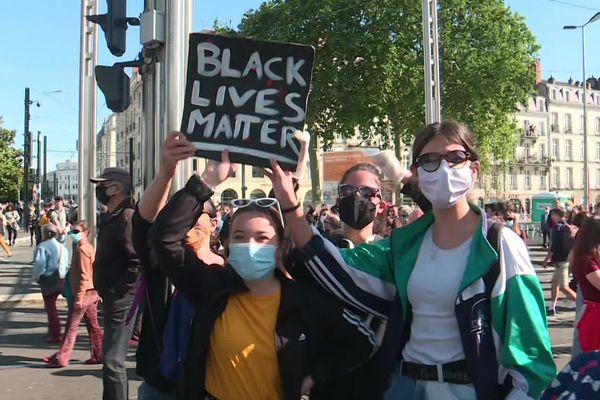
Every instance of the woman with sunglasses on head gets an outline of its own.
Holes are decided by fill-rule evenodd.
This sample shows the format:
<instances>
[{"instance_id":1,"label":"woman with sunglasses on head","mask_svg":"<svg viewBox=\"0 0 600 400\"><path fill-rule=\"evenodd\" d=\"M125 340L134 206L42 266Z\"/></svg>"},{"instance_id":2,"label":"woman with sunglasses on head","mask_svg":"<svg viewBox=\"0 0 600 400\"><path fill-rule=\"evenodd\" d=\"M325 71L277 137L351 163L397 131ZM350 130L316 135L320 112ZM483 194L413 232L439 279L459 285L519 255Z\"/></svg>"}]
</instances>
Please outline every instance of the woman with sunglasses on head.
<instances>
[{"instance_id":1,"label":"woman with sunglasses on head","mask_svg":"<svg viewBox=\"0 0 600 400\"><path fill-rule=\"evenodd\" d=\"M496 227L490 230L481 209L469 203L467 197L479 173L479 163L473 136L465 126L450 121L428 125L416 136L413 146L413 172L424 195L434 208L418 220L393 232L390 238L340 251L302 223L303 217L299 210L287 212L286 218L296 245L303 250L307 266L321 284L344 301L389 320L381 351L395 366L392 375L382 374L383 379L390 379L385 399L515 399L538 398L555 374L541 288L523 242L512 230ZM297 203L289 184L289 176L273 162L273 186L283 208L288 209Z\"/></svg>"},{"instance_id":2,"label":"woman with sunglasses on head","mask_svg":"<svg viewBox=\"0 0 600 400\"><path fill-rule=\"evenodd\" d=\"M286 248L283 224L276 199L261 199L232 202L236 208L232 218L226 252L228 258L225 267L208 265L190 254L184 245L186 234L202 212L204 203L213 195L213 188L226 180L231 167L225 151L222 164L210 160L202 176L193 175L182 190L176 193L159 214L150 231L150 245L157 262L178 290L194 303L197 309L195 326L178 388L178 399L283 399L296 400L309 391L313 384L349 370L367 359L373 349L372 332L341 307L339 301L313 285L306 285L287 278L281 264Z\"/></svg>"}]
</instances>

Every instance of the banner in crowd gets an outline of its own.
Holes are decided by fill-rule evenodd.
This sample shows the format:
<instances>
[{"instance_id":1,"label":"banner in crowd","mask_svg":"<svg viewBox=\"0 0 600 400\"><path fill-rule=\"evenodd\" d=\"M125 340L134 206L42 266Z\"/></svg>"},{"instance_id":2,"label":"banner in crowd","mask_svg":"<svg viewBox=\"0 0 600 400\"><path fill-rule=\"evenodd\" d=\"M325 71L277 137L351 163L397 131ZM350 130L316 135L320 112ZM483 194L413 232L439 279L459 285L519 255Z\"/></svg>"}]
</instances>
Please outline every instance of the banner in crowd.
<instances>
[{"instance_id":1,"label":"banner in crowd","mask_svg":"<svg viewBox=\"0 0 600 400\"><path fill-rule=\"evenodd\" d=\"M222 151L228 149L232 162L261 166L269 166L269 159L275 159L286 169L294 170L298 159L300 144L294 137L295 132L304 128L314 57L314 47L293 44L259 41L243 38L234 38L208 34L194 33L190 35L185 100L181 129L196 146L198 156L220 160Z\"/></svg>"}]
</instances>

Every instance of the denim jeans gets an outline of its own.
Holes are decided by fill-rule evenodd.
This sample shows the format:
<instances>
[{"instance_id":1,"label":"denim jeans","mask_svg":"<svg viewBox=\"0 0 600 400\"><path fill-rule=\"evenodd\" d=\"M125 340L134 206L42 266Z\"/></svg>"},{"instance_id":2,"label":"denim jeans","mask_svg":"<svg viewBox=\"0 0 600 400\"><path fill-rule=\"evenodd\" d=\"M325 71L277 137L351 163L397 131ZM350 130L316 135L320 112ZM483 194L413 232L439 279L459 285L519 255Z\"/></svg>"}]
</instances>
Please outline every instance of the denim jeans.
<instances>
[{"instance_id":1,"label":"denim jeans","mask_svg":"<svg viewBox=\"0 0 600 400\"><path fill-rule=\"evenodd\" d=\"M390 377L390 384L384 396L384 400L478 400L473 385L469 384L453 384L444 382L432 381L416 381L409 377L400 374L400 365L398 365Z\"/></svg>"},{"instance_id":2,"label":"denim jeans","mask_svg":"<svg viewBox=\"0 0 600 400\"><path fill-rule=\"evenodd\" d=\"M130 308L133 302L134 294L129 292L121 297L115 298L114 294L103 297L104 327L103 350L104 361L103 370L103 400L128 400L128 383L127 372L125 363L127 355L130 339L134 324L125 325L125 322Z\"/></svg>"},{"instance_id":3,"label":"denim jeans","mask_svg":"<svg viewBox=\"0 0 600 400\"><path fill-rule=\"evenodd\" d=\"M162 393L152 386L145 381L144 380L140 386L139 385L138 392L138 400L176 400L175 389L170 393Z\"/></svg>"}]
</instances>

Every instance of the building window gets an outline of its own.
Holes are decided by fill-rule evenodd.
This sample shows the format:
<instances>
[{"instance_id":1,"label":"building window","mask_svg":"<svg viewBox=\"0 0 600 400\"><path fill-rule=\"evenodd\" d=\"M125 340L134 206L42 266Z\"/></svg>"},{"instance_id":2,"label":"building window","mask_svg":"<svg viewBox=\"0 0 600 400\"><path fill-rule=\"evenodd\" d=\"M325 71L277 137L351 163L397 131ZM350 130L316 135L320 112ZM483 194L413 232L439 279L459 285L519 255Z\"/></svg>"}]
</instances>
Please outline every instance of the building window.
<instances>
[{"instance_id":1,"label":"building window","mask_svg":"<svg viewBox=\"0 0 600 400\"><path fill-rule=\"evenodd\" d=\"M236 169L235 171L232 167L232 169L230 169L228 176L230 178L235 178L236 176ZM244 168L243 164L242 167L243 168Z\"/></svg>"},{"instance_id":2,"label":"building window","mask_svg":"<svg viewBox=\"0 0 600 400\"><path fill-rule=\"evenodd\" d=\"M541 136L545 136L545 122L541 121L543 122L540 122L540 134Z\"/></svg>"},{"instance_id":3,"label":"building window","mask_svg":"<svg viewBox=\"0 0 600 400\"><path fill-rule=\"evenodd\" d=\"M566 140L565 145L565 160L570 161L572 160L572 140Z\"/></svg>"},{"instance_id":4,"label":"building window","mask_svg":"<svg viewBox=\"0 0 600 400\"><path fill-rule=\"evenodd\" d=\"M559 131L559 127L558 114L556 113L552 113L551 116L551 131L553 132L557 132Z\"/></svg>"},{"instance_id":5,"label":"building window","mask_svg":"<svg viewBox=\"0 0 600 400\"><path fill-rule=\"evenodd\" d=\"M543 144L540 144L540 154L541 158L545 158L546 156L545 148L545 144L541 143Z\"/></svg>"},{"instance_id":6,"label":"building window","mask_svg":"<svg viewBox=\"0 0 600 400\"><path fill-rule=\"evenodd\" d=\"M566 187L570 189L574 188L573 187L573 169L570 167L569 166L566 170Z\"/></svg>"},{"instance_id":7,"label":"building window","mask_svg":"<svg viewBox=\"0 0 600 400\"><path fill-rule=\"evenodd\" d=\"M595 130L596 134L600 134L600 118L596 118L595 121Z\"/></svg>"},{"instance_id":8,"label":"building window","mask_svg":"<svg viewBox=\"0 0 600 400\"><path fill-rule=\"evenodd\" d=\"M559 160L559 140L557 139L553 139L552 142L552 158L555 160Z\"/></svg>"},{"instance_id":9,"label":"building window","mask_svg":"<svg viewBox=\"0 0 600 400\"><path fill-rule=\"evenodd\" d=\"M583 161L585 157L585 150L583 146L583 145L579 148L581 148L581 156L580 160L582 160Z\"/></svg>"},{"instance_id":10,"label":"building window","mask_svg":"<svg viewBox=\"0 0 600 400\"><path fill-rule=\"evenodd\" d=\"M540 175L540 184L539 189L542 190L546 190L546 175L542 172Z\"/></svg>"},{"instance_id":11,"label":"building window","mask_svg":"<svg viewBox=\"0 0 600 400\"><path fill-rule=\"evenodd\" d=\"M553 178L552 176L553 184L554 188L559 189L560 187L560 172L559 168L555 168L557 167L553 168Z\"/></svg>"},{"instance_id":12,"label":"building window","mask_svg":"<svg viewBox=\"0 0 600 400\"><path fill-rule=\"evenodd\" d=\"M260 167L252 166L252 177L255 178L263 178L264 176L264 172L262 168Z\"/></svg>"},{"instance_id":13,"label":"building window","mask_svg":"<svg viewBox=\"0 0 600 400\"><path fill-rule=\"evenodd\" d=\"M565 114L564 123L564 132L567 133L572 133L572 121L571 114Z\"/></svg>"},{"instance_id":14,"label":"building window","mask_svg":"<svg viewBox=\"0 0 600 400\"><path fill-rule=\"evenodd\" d=\"M582 134L584 133L584 119L583 115L581 116L580 117L580 128L579 133Z\"/></svg>"},{"instance_id":15,"label":"building window","mask_svg":"<svg viewBox=\"0 0 600 400\"><path fill-rule=\"evenodd\" d=\"M531 179L530 170L525 170L524 173L524 182L525 190L530 190L531 188Z\"/></svg>"},{"instance_id":16,"label":"building window","mask_svg":"<svg viewBox=\"0 0 600 400\"><path fill-rule=\"evenodd\" d=\"M530 145L529 143L525 143L524 146L524 154L526 159L529 159L531 151Z\"/></svg>"},{"instance_id":17,"label":"building window","mask_svg":"<svg viewBox=\"0 0 600 400\"><path fill-rule=\"evenodd\" d=\"M552 89L551 94L551 96L552 100L556 100L557 96L557 94L556 89Z\"/></svg>"},{"instance_id":18,"label":"building window","mask_svg":"<svg viewBox=\"0 0 600 400\"><path fill-rule=\"evenodd\" d=\"M596 174L596 188L600 188L600 169L597 169Z\"/></svg>"},{"instance_id":19,"label":"building window","mask_svg":"<svg viewBox=\"0 0 600 400\"><path fill-rule=\"evenodd\" d=\"M596 161L600 161L600 142L596 142L596 152L595 157Z\"/></svg>"},{"instance_id":20,"label":"building window","mask_svg":"<svg viewBox=\"0 0 600 400\"><path fill-rule=\"evenodd\" d=\"M567 102L570 101L570 91L566 91L565 94L565 98Z\"/></svg>"},{"instance_id":21,"label":"building window","mask_svg":"<svg viewBox=\"0 0 600 400\"><path fill-rule=\"evenodd\" d=\"M517 178L516 173L512 167L509 171L510 179L510 188L513 189L517 189Z\"/></svg>"}]
</instances>

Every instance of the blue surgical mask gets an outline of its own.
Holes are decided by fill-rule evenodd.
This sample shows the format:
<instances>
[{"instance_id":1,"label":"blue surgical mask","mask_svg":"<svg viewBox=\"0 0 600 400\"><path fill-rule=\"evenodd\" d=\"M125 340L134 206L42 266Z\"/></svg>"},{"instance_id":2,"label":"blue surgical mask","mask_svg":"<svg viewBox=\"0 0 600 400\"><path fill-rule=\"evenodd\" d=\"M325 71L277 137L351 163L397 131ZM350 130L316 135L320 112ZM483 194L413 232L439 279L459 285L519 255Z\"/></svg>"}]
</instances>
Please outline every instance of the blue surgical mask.
<instances>
[{"instance_id":1,"label":"blue surgical mask","mask_svg":"<svg viewBox=\"0 0 600 400\"><path fill-rule=\"evenodd\" d=\"M508 220L506 221L505 222L505 226L512 229L514 225L514 221L512 220Z\"/></svg>"},{"instance_id":2,"label":"blue surgical mask","mask_svg":"<svg viewBox=\"0 0 600 400\"><path fill-rule=\"evenodd\" d=\"M77 232L79 233L69 233L70 236L73 242L76 243L80 242L81 238L81 232Z\"/></svg>"},{"instance_id":3,"label":"blue surgical mask","mask_svg":"<svg viewBox=\"0 0 600 400\"><path fill-rule=\"evenodd\" d=\"M234 243L229 245L229 253L228 262L243 280L254 281L263 279L275 269L276 263L276 254L277 246L271 245L264 245L253 243Z\"/></svg>"},{"instance_id":4,"label":"blue surgical mask","mask_svg":"<svg viewBox=\"0 0 600 400\"><path fill-rule=\"evenodd\" d=\"M220 232L223 226L224 222L222 218L219 218L218 224L216 228L216 232Z\"/></svg>"}]
</instances>

